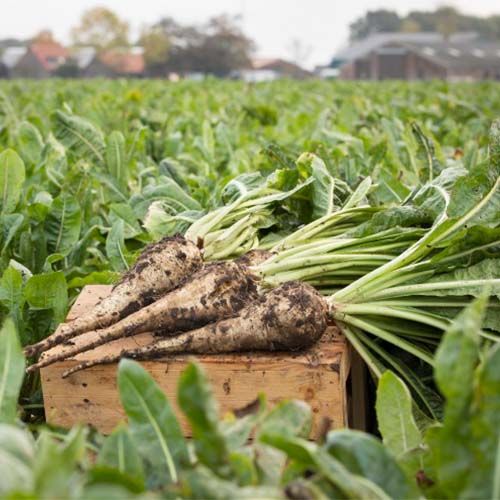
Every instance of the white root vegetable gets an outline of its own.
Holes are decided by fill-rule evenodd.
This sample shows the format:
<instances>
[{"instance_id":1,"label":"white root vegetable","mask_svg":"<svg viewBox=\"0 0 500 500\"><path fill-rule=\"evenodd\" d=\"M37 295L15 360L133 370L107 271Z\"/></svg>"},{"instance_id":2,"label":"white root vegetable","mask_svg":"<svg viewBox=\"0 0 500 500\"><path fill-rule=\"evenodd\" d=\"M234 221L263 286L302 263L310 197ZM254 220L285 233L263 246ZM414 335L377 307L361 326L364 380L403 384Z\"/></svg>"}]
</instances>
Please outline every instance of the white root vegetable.
<instances>
[{"instance_id":1,"label":"white root vegetable","mask_svg":"<svg viewBox=\"0 0 500 500\"><path fill-rule=\"evenodd\" d=\"M80 337L75 345L68 344L57 354L43 356L39 362L30 366L28 372L32 371L86 351L119 338L130 336L145 332L154 332L159 336L168 336L181 331L192 330L198 327L235 314L249 302L257 299L257 288L256 283L247 266L230 261L207 264L179 287L155 302L105 329L100 330L92 334L83 335L83 342Z\"/></svg>"},{"instance_id":2,"label":"white root vegetable","mask_svg":"<svg viewBox=\"0 0 500 500\"><path fill-rule=\"evenodd\" d=\"M104 328L114 323L158 299L162 295L177 287L183 280L201 267L202 263L202 257L200 249L192 242L179 235L167 237L158 242L147 247L139 257L135 264L114 287L111 294L96 305L93 310L69 323L62 325L56 333L37 343L25 348L25 355L29 357L38 355L56 345L66 341L78 335L92 330Z\"/></svg>"},{"instance_id":3,"label":"white root vegetable","mask_svg":"<svg viewBox=\"0 0 500 500\"><path fill-rule=\"evenodd\" d=\"M273 290L241 310L237 315L173 337L154 341L152 344L132 350L125 350L116 354L82 362L64 373L63 377L95 365L114 363L123 357L135 359L149 359L171 354L186 353L201 354L246 351L267 351L296 350L312 346L323 334L327 325L328 306L322 296L311 286L298 282L288 282Z\"/></svg>"}]
</instances>

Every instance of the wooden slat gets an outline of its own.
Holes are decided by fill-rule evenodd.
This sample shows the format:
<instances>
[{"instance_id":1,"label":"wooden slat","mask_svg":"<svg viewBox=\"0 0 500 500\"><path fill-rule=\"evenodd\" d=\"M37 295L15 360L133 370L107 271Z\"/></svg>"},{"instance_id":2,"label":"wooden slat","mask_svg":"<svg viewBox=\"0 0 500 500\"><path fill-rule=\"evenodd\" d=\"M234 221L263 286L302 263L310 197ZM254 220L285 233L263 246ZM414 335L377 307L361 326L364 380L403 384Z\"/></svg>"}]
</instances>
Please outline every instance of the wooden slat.
<instances>
[{"instance_id":1,"label":"wooden slat","mask_svg":"<svg viewBox=\"0 0 500 500\"><path fill-rule=\"evenodd\" d=\"M265 393L271 405L283 399L295 398L307 401L312 407L314 419L312 437L316 437L324 418L331 420L333 429L347 425L346 381L350 368L350 356L345 339L332 327L318 344L303 353L254 353L198 356L197 360L204 366L223 414L240 409L255 399L260 392ZM131 348L150 343L154 339L149 333L118 340L41 370L42 383L47 419L50 423L67 427L79 423L89 423L107 434L124 416L119 400L116 384L116 365L97 366L74 374L66 379L61 378L61 373L80 361L118 352L125 348ZM177 379L192 357L182 355L143 362L142 364L152 375L177 409L176 402ZM87 311L109 292L110 287L102 285L86 286L68 314L68 320L74 319ZM185 435L191 434L186 421L179 415ZM57 352L64 347L57 346L51 352ZM92 337L95 333L91 332L85 336Z\"/></svg>"}]
</instances>

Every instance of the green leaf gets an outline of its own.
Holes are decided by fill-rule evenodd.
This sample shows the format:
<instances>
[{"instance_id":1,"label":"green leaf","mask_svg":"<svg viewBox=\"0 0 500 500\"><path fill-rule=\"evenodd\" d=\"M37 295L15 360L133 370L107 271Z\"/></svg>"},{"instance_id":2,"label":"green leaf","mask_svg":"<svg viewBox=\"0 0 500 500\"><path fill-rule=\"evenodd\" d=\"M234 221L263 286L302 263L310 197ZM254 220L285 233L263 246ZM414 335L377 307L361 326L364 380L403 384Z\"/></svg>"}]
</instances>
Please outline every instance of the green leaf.
<instances>
[{"instance_id":1,"label":"green leaf","mask_svg":"<svg viewBox=\"0 0 500 500\"><path fill-rule=\"evenodd\" d=\"M221 479L209 469L198 465L195 469L186 471L183 475L182 480L182 487L181 491L184 498L212 499L217 500L251 499L251 500L260 499L272 500L273 499L282 499L283 495L280 489L267 486L248 486L240 487L235 482Z\"/></svg>"},{"instance_id":2,"label":"green leaf","mask_svg":"<svg viewBox=\"0 0 500 500\"><path fill-rule=\"evenodd\" d=\"M8 494L14 492L31 492L34 484L33 471L34 451L34 442L31 433L14 425L0 423L0 497L9 499Z\"/></svg>"},{"instance_id":3,"label":"green leaf","mask_svg":"<svg viewBox=\"0 0 500 500\"><path fill-rule=\"evenodd\" d=\"M262 441L281 450L286 453L289 458L304 464L311 470L316 471L322 475L342 492L342 498L353 499L389 499L390 497L377 485L364 477L353 474L340 462L331 455L325 450L312 443L300 438L282 436L278 434L267 434L261 437Z\"/></svg>"},{"instance_id":4,"label":"green leaf","mask_svg":"<svg viewBox=\"0 0 500 500\"><path fill-rule=\"evenodd\" d=\"M412 411L412 400L410 392L404 383L391 371L386 371L380 379L377 389L377 395L376 408L378 424L379 429L383 437L384 444L395 457L399 457L411 450L416 448L422 443L422 437L415 421Z\"/></svg>"},{"instance_id":5,"label":"green leaf","mask_svg":"<svg viewBox=\"0 0 500 500\"><path fill-rule=\"evenodd\" d=\"M126 192L128 179L128 166L126 160L125 143L125 139L122 133L118 131L113 131L108 137L106 147L106 160L107 168L112 177L116 180L117 185L122 192Z\"/></svg>"},{"instance_id":6,"label":"green leaf","mask_svg":"<svg viewBox=\"0 0 500 500\"><path fill-rule=\"evenodd\" d=\"M59 253L67 256L74 248L79 239L82 222L82 215L80 207L74 197L68 194L60 194L53 202L50 210L45 222L45 229L49 253Z\"/></svg>"},{"instance_id":7,"label":"green leaf","mask_svg":"<svg viewBox=\"0 0 500 500\"><path fill-rule=\"evenodd\" d=\"M417 152L417 157L420 163L418 171L421 182L425 182L434 178L439 173L440 165L436 157L434 143L429 137L427 137L417 123L413 122L411 126L412 131L416 139L418 147Z\"/></svg>"},{"instance_id":8,"label":"green leaf","mask_svg":"<svg viewBox=\"0 0 500 500\"><path fill-rule=\"evenodd\" d=\"M208 160L213 161L215 153L215 139L213 131L209 121L204 119L202 126L202 140L203 148Z\"/></svg>"},{"instance_id":9,"label":"green leaf","mask_svg":"<svg viewBox=\"0 0 500 500\"><path fill-rule=\"evenodd\" d=\"M311 171L311 175L314 180L312 187L313 219L315 219L331 213L337 209L335 190L335 179L331 176L322 160L312 153L303 153L296 162L299 168L305 168Z\"/></svg>"},{"instance_id":10,"label":"green leaf","mask_svg":"<svg viewBox=\"0 0 500 500\"><path fill-rule=\"evenodd\" d=\"M479 359L479 332L487 298L483 295L464 310L456 319L447 331L435 357L435 378L439 388L446 398L444 421L441 427L431 427L426 434L426 441L432 452L432 461L439 489L451 498L458 498L464 490L478 458L473 450L477 446L480 451L485 445L490 447L492 435L486 436L474 435L472 429L476 410L474 410L476 397L474 391L478 389L475 374ZM489 477L479 467L478 472L485 479ZM478 497L483 497L478 491ZM495 398L491 403L496 404Z\"/></svg>"},{"instance_id":11,"label":"green leaf","mask_svg":"<svg viewBox=\"0 0 500 500\"><path fill-rule=\"evenodd\" d=\"M42 430L36 444L36 457L34 462L35 492L38 498L71 498L77 485L76 474L79 466L83 465L86 455L86 449L85 445L87 434L87 429L80 427L75 427L65 436L62 442L56 441L47 430Z\"/></svg>"},{"instance_id":12,"label":"green leaf","mask_svg":"<svg viewBox=\"0 0 500 500\"><path fill-rule=\"evenodd\" d=\"M21 335L23 328L23 307L25 302L25 298L23 292L23 278L21 272L10 265L4 272L0 280L0 301L8 310L9 314L13 320L16 329Z\"/></svg>"},{"instance_id":13,"label":"green leaf","mask_svg":"<svg viewBox=\"0 0 500 500\"><path fill-rule=\"evenodd\" d=\"M81 494L80 498L86 500L120 500L132 498L137 498L134 494L140 492L131 483L126 476L119 477L113 476L110 473L106 476L103 471L99 471L99 476L94 469L91 473L91 476L95 476L95 480L101 479L106 482L87 485L85 487ZM114 484L109 482L112 480L117 482L120 481L124 484ZM145 498L155 498L154 496L150 495Z\"/></svg>"},{"instance_id":14,"label":"green leaf","mask_svg":"<svg viewBox=\"0 0 500 500\"><path fill-rule=\"evenodd\" d=\"M126 239L133 238L142 233L142 229L134 212L130 205L123 203L114 203L109 206L110 210L110 219L112 223L121 218L124 222L124 236Z\"/></svg>"},{"instance_id":15,"label":"green leaf","mask_svg":"<svg viewBox=\"0 0 500 500\"><path fill-rule=\"evenodd\" d=\"M17 414L17 402L24 376L25 361L15 328L14 322L8 317L4 322L0 332L0 422L9 423L15 422Z\"/></svg>"},{"instance_id":16,"label":"green leaf","mask_svg":"<svg viewBox=\"0 0 500 500\"><path fill-rule=\"evenodd\" d=\"M25 221L25 217L21 214L4 214L0 216L0 226L2 230L3 236L3 243L1 253L4 254L9 250L9 247L16 235L20 230L22 228Z\"/></svg>"},{"instance_id":17,"label":"green leaf","mask_svg":"<svg viewBox=\"0 0 500 500\"><path fill-rule=\"evenodd\" d=\"M77 156L92 159L100 163L104 163L104 156L105 144L102 132L87 120L77 116L68 114L59 110L54 113L54 124L55 136L65 147L73 152Z\"/></svg>"},{"instance_id":18,"label":"green leaf","mask_svg":"<svg viewBox=\"0 0 500 500\"><path fill-rule=\"evenodd\" d=\"M177 482L180 467L189 463L188 449L178 422L166 397L147 371L134 361L124 359L119 363L118 376L118 385L121 401L128 418L130 433L140 455L151 467L148 482L152 484L166 484L170 482Z\"/></svg>"},{"instance_id":19,"label":"green leaf","mask_svg":"<svg viewBox=\"0 0 500 500\"><path fill-rule=\"evenodd\" d=\"M42 310L51 308L54 312L54 319L56 323L63 322L66 314L68 298L66 281L63 271L54 272L36 275L32 276L26 283L25 290L25 297L31 307Z\"/></svg>"},{"instance_id":20,"label":"green leaf","mask_svg":"<svg viewBox=\"0 0 500 500\"><path fill-rule=\"evenodd\" d=\"M312 422L312 414L310 406L304 402L295 400L283 401L279 403L265 416L260 423L257 436L269 433L278 433L282 435L308 438L311 430Z\"/></svg>"},{"instance_id":21,"label":"green leaf","mask_svg":"<svg viewBox=\"0 0 500 500\"><path fill-rule=\"evenodd\" d=\"M327 451L348 469L352 473L365 478L378 485L390 498L414 498L418 497L415 484L407 479L402 470L387 448L372 436L358 431L348 430L337 430L329 433L324 446Z\"/></svg>"},{"instance_id":22,"label":"green leaf","mask_svg":"<svg viewBox=\"0 0 500 500\"><path fill-rule=\"evenodd\" d=\"M479 350L480 340L479 333L487 304L487 300L484 295L477 299L456 318L445 333L442 341L435 355L435 380L440 390L447 400L445 416L447 420L454 418L460 419L472 396L472 386L464 381L472 381L474 372L479 360Z\"/></svg>"},{"instance_id":23,"label":"green leaf","mask_svg":"<svg viewBox=\"0 0 500 500\"><path fill-rule=\"evenodd\" d=\"M26 121L22 121L17 132L17 139L18 149L25 163L29 165L36 165L40 162L44 145L42 137L37 127Z\"/></svg>"},{"instance_id":24,"label":"green leaf","mask_svg":"<svg viewBox=\"0 0 500 500\"><path fill-rule=\"evenodd\" d=\"M473 460L474 465L467 475L467 483L463 494L463 498L500 498L500 369L500 349L497 344L486 356L484 362L480 367L474 382L474 399L471 418L471 437L467 444L472 448Z\"/></svg>"},{"instance_id":25,"label":"green leaf","mask_svg":"<svg viewBox=\"0 0 500 500\"><path fill-rule=\"evenodd\" d=\"M105 440L97 458L97 464L104 465L115 468L122 474L132 478L134 481L144 483L144 473L141 459L126 427L120 425Z\"/></svg>"},{"instance_id":26,"label":"green leaf","mask_svg":"<svg viewBox=\"0 0 500 500\"><path fill-rule=\"evenodd\" d=\"M10 213L14 211L19 201L25 179L25 166L22 160L14 150L8 149L0 153L0 209L1 213Z\"/></svg>"},{"instance_id":27,"label":"green leaf","mask_svg":"<svg viewBox=\"0 0 500 500\"><path fill-rule=\"evenodd\" d=\"M125 224L123 219L117 219L109 232L106 239L106 254L114 271L124 271L129 268L128 257L128 253L124 241L124 230Z\"/></svg>"},{"instance_id":28,"label":"green leaf","mask_svg":"<svg viewBox=\"0 0 500 500\"><path fill-rule=\"evenodd\" d=\"M496 173L497 176L500 175L500 120L495 120L492 124L490 129L489 140L489 162L492 172Z\"/></svg>"},{"instance_id":29,"label":"green leaf","mask_svg":"<svg viewBox=\"0 0 500 500\"><path fill-rule=\"evenodd\" d=\"M109 271L96 271L89 274L84 277L76 277L72 279L68 284L68 289L75 288L82 288L87 285L98 284L106 284L110 285L116 283L120 277L120 273Z\"/></svg>"},{"instance_id":30,"label":"green leaf","mask_svg":"<svg viewBox=\"0 0 500 500\"><path fill-rule=\"evenodd\" d=\"M205 374L200 366L195 363L190 363L182 373L178 383L178 402L181 409L189 421L192 431L196 453L200 462L206 465L215 472L223 476L228 474L228 451L224 436L219 426L219 416L216 402Z\"/></svg>"}]
</instances>

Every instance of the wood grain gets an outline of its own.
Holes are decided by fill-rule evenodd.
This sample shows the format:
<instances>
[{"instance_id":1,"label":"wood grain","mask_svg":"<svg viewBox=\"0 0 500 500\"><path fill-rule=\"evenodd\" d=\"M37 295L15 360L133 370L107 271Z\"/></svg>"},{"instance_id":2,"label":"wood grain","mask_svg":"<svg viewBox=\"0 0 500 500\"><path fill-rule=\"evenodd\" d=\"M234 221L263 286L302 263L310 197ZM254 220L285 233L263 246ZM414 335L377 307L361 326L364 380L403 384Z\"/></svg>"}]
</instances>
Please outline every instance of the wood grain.
<instances>
[{"instance_id":1,"label":"wood grain","mask_svg":"<svg viewBox=\"0 0 500 500\"><path fill-rule=\"evenodd\" d=\"M332 428L347 426L347 407L346 382L350 367L350 353L345 340L334 328L330 328L320 343L308 350L300 353L255 353L197 356L197 360L205 369L220 407L221 415L239 410L254 400L261 393L265 393L269 404L273 405L283 399L300 399L309 402L313 412L313 423L312 438L317 437L325 419L330 419ZM60 374L80 361L118 352L123 349L147 344L153 340L151 334L142 334L130 338L120 339L62 362L43 368L41 374L47 421L52 424L67 427L80 423L89 424L108 434L124 416L118 396L116 381L117 364L96 366L63 379ZM177 379L192 357L183 355L142 362L143 366L150 372L175 407L186 435L190 435L189 425L178 411L176 404ZM72 320L86 312L110 292L110 286L94 285L85 287L66 318ZM56 353L62 347L56 346L51 352ZM95 333L91 332L84 335L92 337Z\"/></svg>"}]
</instances>

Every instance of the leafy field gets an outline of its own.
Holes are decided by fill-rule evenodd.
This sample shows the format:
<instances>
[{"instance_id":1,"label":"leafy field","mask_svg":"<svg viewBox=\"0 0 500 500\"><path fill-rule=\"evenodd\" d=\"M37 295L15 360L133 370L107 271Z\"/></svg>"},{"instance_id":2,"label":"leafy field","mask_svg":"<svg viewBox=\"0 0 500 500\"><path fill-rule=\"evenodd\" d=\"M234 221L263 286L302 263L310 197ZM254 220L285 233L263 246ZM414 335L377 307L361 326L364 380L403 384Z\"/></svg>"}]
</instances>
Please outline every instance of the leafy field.
<instances>
[{"instance_id":1,"label":"leafy field","mask_svg":"<svg viewBox=\"0 0 500 500\"><path fill-rule=\"evenodd\" d=\"M332 496L355 498L414 497L420 492L437 497L499 495L500 485L486 481L494 469L495 418L489 408L471 405L478 387L454 387L452 380L480 380L491 394L498 394L497 348L489 346L498 327L499 232L498 173L500 166L500 138L491 123L500 116L500 87L495 83L453 85L439 82L414 83L279 82L254 86L222 81L171 84L160 81L0 82L0 186L2 190L0 222L0 300L3 316L13 320L4 327L0 355L18 350L14 330L23 346L44 339L64 318L70 303L86 283L113 283L134 261L143 246L164 236L184 231L205 244L205 258L230 258L256 246L285 252L260 269L265 283L273 286L289 279L301 279L317 287L336 306L334 316L380 381L376 415L386 448L373 438L346 431L330 434L322 446L303 441L311 414L301 403L291 403L269 413L264 410L237 424L218 423L201 370L193 364L182 380L199 391L199 399L180 386L181 407L200 431L194 443L197 466L186 466L186 444L177 436L169 436L178 455L153 464L143 458L160 452L161 436L153 436L143 422L133 422L106 440L96 467L84 461L86 447L100 447L102 438L75 429L60 443L43 432L36 445L23 433L26 473L38 495L65 494L68 484L57 478L44 490L41 471L31 471L33 461L50 470L49 455L74 476L78 496L89 488L124 488L130 494L161 488L189 497L280 496L285 493L292 498ZM42 401L37 374L30 374L22 383L14 367L9 401L0 399L1 421L14 422L18 382L23 419L28 423L42 420ZM133 411L124 386L135 383L150 388L154 410L162 421L171 421L170 410L139 366L125 361L118 374L124 408ZM480 450L466 444L476 439L491 451L478 473L467 482L459 477ZM281 449L291 461L285 471L268 472L260 459L272 460ZM485 283L492 298L487 311L482 297L466 313L466 319L451 321L474 296L481 296ZM393 482L365 463L360 450L374 454L381 467L394 468ZM324 250L327 242L340 236L357 240L354 250ZM403 435L393 434L393 401L402 401ZM244 447L245 433L256 427L261 438L253 447ZM409 387L420 409L412 416L408 389L386 367L393 369ZM444 425L438 433L428 421L442 419L443 397L447 400ZM130 463L121 463L116 455L117 443L127 447ZM460 418L472 422L459 432L462 440L452 443ZM197 423L193 408L197 400L208 420ZM290 421L291 430L273 428L273 420ZM455 456L460 464L453 472L445 468ZM338 259L352 262L348 269L338 267ZM479 364L479 350L492 349ZM463 364L463 372L455 373L451 363ZM16 490L21 479L0 491ZM448 339L436 352L444 330ZM454 359L462 348L464 362ZM421 280L428 285L423 298ZM174 487L178 471L183 480ZM303 471L314 471L311 481Z\"/></svg>"}]
</instances>

